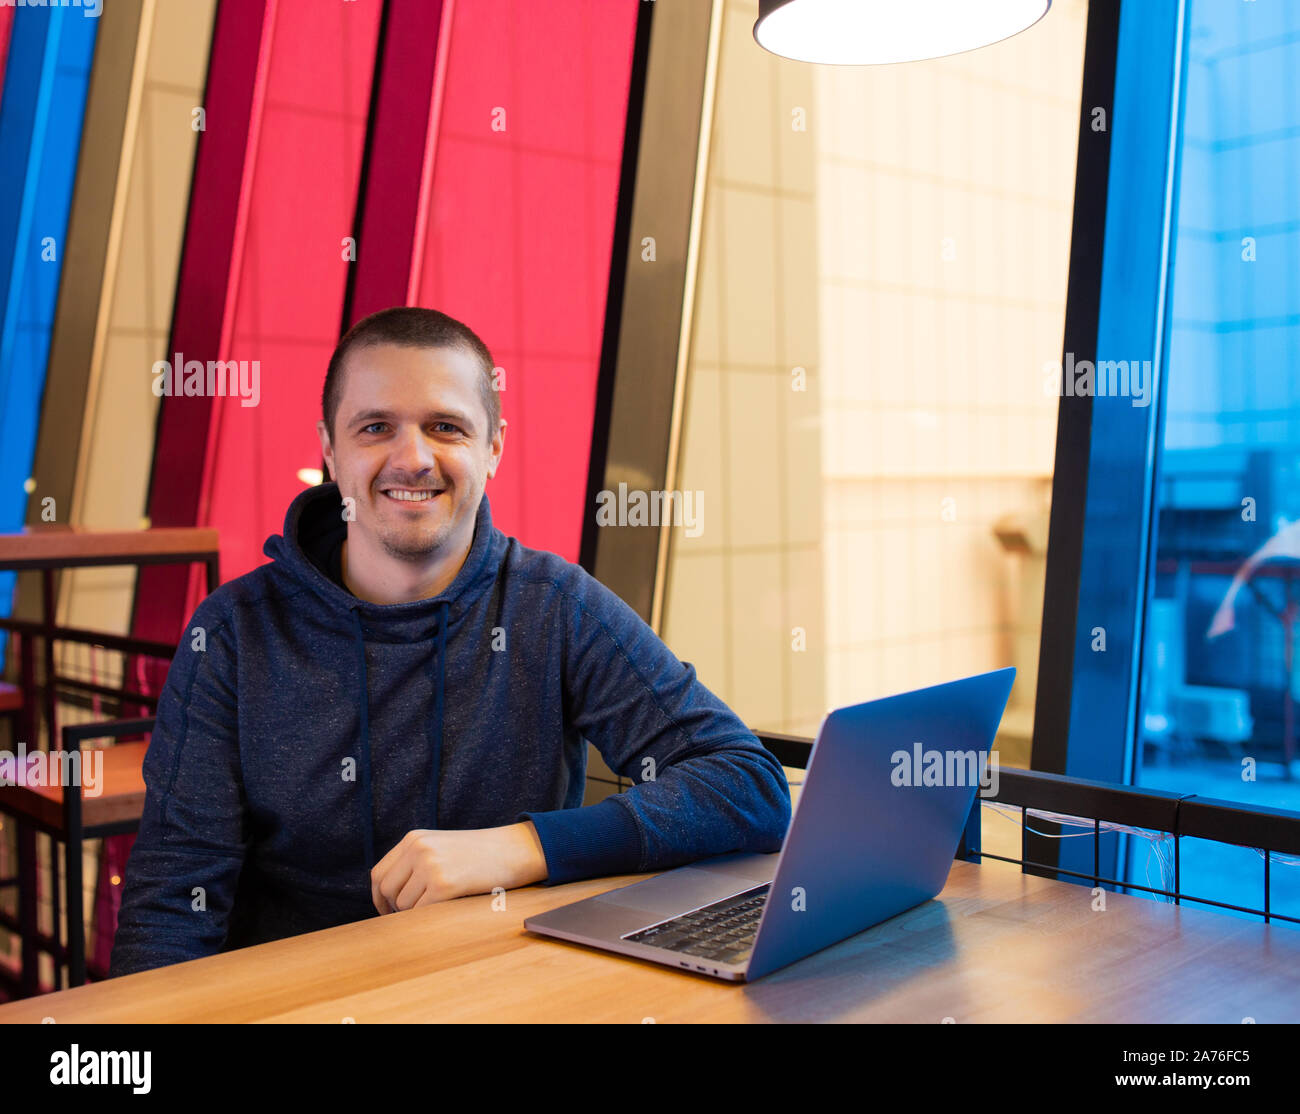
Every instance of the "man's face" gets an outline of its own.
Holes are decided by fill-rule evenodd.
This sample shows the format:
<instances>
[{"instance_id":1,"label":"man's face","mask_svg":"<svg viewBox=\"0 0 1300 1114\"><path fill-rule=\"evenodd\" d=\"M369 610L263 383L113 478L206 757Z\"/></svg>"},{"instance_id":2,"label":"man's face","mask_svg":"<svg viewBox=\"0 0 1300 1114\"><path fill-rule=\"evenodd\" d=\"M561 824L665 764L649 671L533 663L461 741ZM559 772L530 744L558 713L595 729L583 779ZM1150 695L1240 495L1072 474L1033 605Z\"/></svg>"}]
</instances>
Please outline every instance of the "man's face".
<instances>
[{"instance_id":1,"label":"man's face","mask_svg":"<svg viewBox=\"0 0 1300 1114\"><path fill-rule=\"evenodd\" d=\"M382 344L352 349L344 360L342 393L332 439L322 420L317 426L325 462L343 497L355 499L355 520L349 524L350 539L358 532L393 557L418 563L468 542L487 478L493 477L503 450L505 422L488 437L488 418L479 395L480 364L472 355L454 348L419 348Z\"/></svg>"}]
</instances>

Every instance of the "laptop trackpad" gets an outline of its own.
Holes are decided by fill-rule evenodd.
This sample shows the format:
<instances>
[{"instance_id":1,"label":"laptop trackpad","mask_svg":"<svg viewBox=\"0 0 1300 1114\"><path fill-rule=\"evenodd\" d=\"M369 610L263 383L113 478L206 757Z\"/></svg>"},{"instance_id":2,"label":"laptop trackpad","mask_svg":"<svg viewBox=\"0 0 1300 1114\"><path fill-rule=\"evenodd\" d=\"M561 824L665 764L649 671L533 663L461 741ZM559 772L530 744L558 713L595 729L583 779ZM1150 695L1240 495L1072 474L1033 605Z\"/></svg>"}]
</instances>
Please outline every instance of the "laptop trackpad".
<instances>
[{"instance_id":1,"label":"laptop trackpad","mask_svg":"<svg viewBox=\"0 0 1300 1114\"><path fill-rule=\"evenodd\" d=\"M594 897L593 901L641 911L653 915L675 915L761 885L761 881L732 874L686 866L672 870L648 880Z\"/></svg>"}]
</instances>

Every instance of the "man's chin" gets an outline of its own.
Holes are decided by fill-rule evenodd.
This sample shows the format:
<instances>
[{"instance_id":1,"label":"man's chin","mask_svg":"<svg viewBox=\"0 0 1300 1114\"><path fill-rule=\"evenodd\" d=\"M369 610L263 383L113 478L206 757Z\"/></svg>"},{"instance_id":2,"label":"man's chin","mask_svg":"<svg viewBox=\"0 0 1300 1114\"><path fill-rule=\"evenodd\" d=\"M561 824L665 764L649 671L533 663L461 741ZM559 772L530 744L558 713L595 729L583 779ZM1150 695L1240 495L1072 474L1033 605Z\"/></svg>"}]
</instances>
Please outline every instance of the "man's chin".
<instances>
[{"instance_id":1,"label":"man's chin","mask_svg":"<svg viewBox=\"0 0 1300 1114\"><path fill-rule=\"evenodd\" d=\"M443 549L450 531L445 529L420 531L418 534L405 532L381 535L379 540L385 552L395 558L415 562L423 561L436 555Z\"/></svg>"}]
</instances>

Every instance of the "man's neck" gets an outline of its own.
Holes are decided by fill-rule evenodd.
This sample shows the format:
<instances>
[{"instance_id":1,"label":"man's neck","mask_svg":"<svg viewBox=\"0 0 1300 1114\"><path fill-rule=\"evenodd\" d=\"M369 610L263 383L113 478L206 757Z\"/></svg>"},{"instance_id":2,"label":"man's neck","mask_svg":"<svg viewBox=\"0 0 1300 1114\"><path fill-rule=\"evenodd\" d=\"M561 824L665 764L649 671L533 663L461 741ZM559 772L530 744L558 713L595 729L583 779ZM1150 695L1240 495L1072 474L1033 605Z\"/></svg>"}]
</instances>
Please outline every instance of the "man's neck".
<instances>
[{"instance_id":1,"label":"man's neck","mask_svg":"<svg viewBox=\"0 0 1300 1114\"><path fill-rule=\"evenodd\" d=\"M368 602L384 605L412 602L437 596L453 582L467 558L473 539L472 530L468 539L459 540L452 552L436 556L424 564L404 561L381 550L375 551L364 538L348 536L342 543L340 562L344 584L353 595Z\"/></svg>"}]
</instances>

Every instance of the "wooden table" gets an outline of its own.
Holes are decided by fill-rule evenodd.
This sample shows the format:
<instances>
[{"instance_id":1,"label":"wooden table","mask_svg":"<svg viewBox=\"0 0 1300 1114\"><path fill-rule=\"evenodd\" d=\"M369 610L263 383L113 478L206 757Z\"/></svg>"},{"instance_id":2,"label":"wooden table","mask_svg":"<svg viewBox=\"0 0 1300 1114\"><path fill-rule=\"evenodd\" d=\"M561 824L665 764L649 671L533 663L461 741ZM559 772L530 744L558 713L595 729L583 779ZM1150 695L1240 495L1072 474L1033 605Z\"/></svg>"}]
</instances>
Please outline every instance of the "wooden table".
<instances>
[{"instance_id":1,"label":"wooden table","mask_svg":"<svg viewBox=\"0 0 1300 1114\"><path fill-rule=\"evenodd\" d=\"M1008 864L956 862L941 897L752 984L731 984L530 934L521 927L525 917L650 875L595 879L552 888L535 886L507 892L507 910L493 912L491 895L459 899L2 1006L0 1022L319 1022L643 1022L943 1022L1224 1022L1300 1021L1300 931L1109 893L1106 912L1094 912L1090 888L1024 875Z\"/></svg>"}]
</instances>

